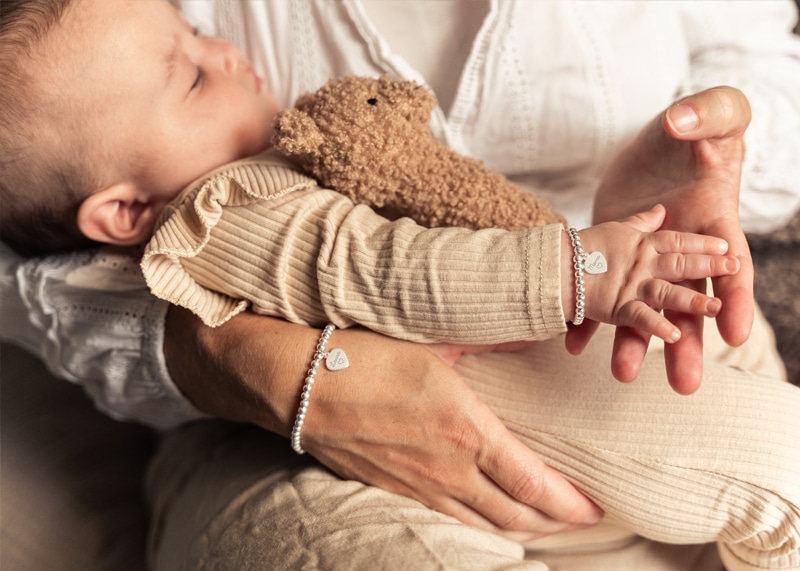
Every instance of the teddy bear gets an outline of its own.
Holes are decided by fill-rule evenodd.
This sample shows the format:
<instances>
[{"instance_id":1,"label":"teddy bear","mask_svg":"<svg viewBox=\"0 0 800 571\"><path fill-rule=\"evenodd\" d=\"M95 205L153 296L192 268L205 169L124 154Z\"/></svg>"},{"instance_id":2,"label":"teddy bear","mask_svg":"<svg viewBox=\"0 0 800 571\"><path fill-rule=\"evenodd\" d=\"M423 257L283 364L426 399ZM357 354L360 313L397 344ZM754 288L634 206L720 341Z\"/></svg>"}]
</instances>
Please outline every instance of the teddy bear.
<instances>
[{"instance_id":1,"label":"teddy bear","mask_svg":"<svg viewBox=\"0 0 800 571\"><path fill-rule=\"evenodd\" d=\"M454 226L473 229L498 228L516 230L565 221L544 199L523 190L480 161L454 152L434 137L429 127L430 116L437 102L430 91L415 82L397 80L387 75L375 78L350 75L331 80L317 91L300 96L294 108L281 111L275 119L273 142L275 147L325 186L343 193L356 203L369 205L384 214L394 217L406 216L426 227Z\"/></svg>"}]
</instances>

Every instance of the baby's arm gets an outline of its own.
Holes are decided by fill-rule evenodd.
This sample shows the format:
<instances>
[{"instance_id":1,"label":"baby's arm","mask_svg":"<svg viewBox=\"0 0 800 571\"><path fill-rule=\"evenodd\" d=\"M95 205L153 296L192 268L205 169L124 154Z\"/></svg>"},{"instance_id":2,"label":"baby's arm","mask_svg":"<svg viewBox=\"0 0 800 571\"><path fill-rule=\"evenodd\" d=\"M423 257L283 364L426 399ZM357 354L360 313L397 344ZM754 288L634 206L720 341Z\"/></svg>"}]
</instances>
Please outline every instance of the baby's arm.
<instances>
[{"instance_id":1,"label":"baby's arm","mask_svg":"<svg viewBox=\"0 0 800 571\"><path fill-rule=\"evenodd\" d=\"M657 205L652 209L621 222L604 223L582 230L579 235L580 246L585 254L596 252L604 254L606 271L597 274L568 266L574 262L575 246L567 233L562 240L562 295L566 319L571 320L575 316L578 291L576 274L581 272L586 319L632 328L648 335L654 335L672 344L680 339L681 331L662 314L661 309L715 318L721 308L721 301L674 282L735 274L740 267L736 256L724 256L728 243L717 237L671 231L657 231L663 222L666 212L663 206Z\"/></svg>"},{"instance_id":2,"label":"baby's arm","mask_svg":"<svg viewBox=\"0 0 800 571\"><path fill-rule=\"evenodd\" d=\"M564 332L574 306L574 290L567 291L562 301L562 277L572 275L571 263L561 269L564 232L557 224L514 233L493 229L476 232L457 228L424 229L407 219L390 222L365 206L357 206L338 193L317 189L305 189L239 206L224 206L221 216L214 214L211 238L196 250L194 243L177 254L174 246L161 244L159 251L149 248L145 258L145 272L156 294L198 312L209 324L220 323L245 307L238 300L248 300L255 311L307 324L330 322L342 327L358 324L394 337L423 342L492 343L546 338ZM666 244L666 256L648 250L648 262L629 274L627 260L635 255L634 240L663 242L664 233L651 238L630 224L611 224L586 231L587 245L594 247L593 239L606 250L614 269L607 276L597 277L610 287L587 290L588 317L614 323L633 323L650 331L651 326L612 305L623 300L658 306L662 300L646 297L653 290L638 286L661 279L679 280L691 275L718 275L725 258L702 254L680 255L685 248ZM705 267L687 264L685 270L663 274L657 261L703 260ZM158 278L149 266L178 265L178 274ZM208 201L199 198L185 210L195 213ZM211 300L211 289L225 293L221 300ZM623 295L610 299L608 293L624 286ZM717 252L718 239L711 239L711 251ZM658 228L659 219L644 230ZM227 202L243 204L240 196ZM668 302L685 307L671 296ZM218 308L203 315L203 308ZM624 235L619 244L611 238ZM237 180L260 178L239 176ZM668 291L683 292L674 286Z\"/></svg>"},{"instance_id":3,"label":"baby's arm","mask_svg":"<svg viewBox=\"0 0 800 571\"><path fill-rule=\"evenodd\" d=\"M163 242L156 249L149 245L142 267L154 294L196 312L208 325L218 325L245 308L244 299L255 312L283 318L296 323L318 325L330 322L341 328L359 324L392 337L421 342L447 341L477 344L548 338L567 330L561 307L559 269L561 226L546 226L522 232L487 230L478 232L454 228L426 229L407 219L389 221L365 206L357 206L341 194L315 187L241 206L225 206L215 220L208 242L201 239L186 246ZM185 234L170 228L155 237ZM197 202L192 202L186 212L193 213ZM227 203L242 203L239 197Z\"/></svg>"}]
</instances>

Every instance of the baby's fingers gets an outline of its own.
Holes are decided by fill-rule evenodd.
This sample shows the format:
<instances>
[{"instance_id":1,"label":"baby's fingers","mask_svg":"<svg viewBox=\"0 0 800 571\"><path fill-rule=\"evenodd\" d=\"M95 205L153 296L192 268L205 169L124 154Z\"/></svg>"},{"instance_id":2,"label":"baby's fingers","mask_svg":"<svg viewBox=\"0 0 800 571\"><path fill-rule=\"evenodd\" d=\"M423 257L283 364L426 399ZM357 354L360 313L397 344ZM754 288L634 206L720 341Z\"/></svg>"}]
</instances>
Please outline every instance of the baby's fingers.
<instances>
[{"instance_id":1,"label":"baby's fingers","mask_svg":"<svg viewBox=\"0 0 800 571\"><path fill-rule=\"evenodd\" d=\"M722 304L719 299L707 296L695 290L661 280L652 279L645 282L641 285L637 300L629 302L623 306L618 315L618 325L630 327L643 333L653 335L669 343L675 343L681 336L680 330L659 311L661 310L671 310L684 314L700 315L714 318L720 311Z\"/></svg>"},{"instance_id":2,"label":"baby's fingers","mask_svg":"<svg viewBox=\"0 0 800 571\"><path fill-rule=\"evenodd\" d=\"M673 282L736 274L740 266L739 260L733 256L717 256L701 254L682 254L673 253L657 256L652 273L653 277Z\"/></svg>"},{"instance_id":3,"label":"baby's fingers","mask_svg":"<svg viewBox=\"0 0 800 571\"><path fill-rule=\"evenodd\" d=\"M681 313L706 316L707 317L716 317L722 306L722 302L718 298L710 297L693 289L662 280L652 279L644 282L639 286L638 298L650 307L659 310L671 310Z\"/></svg>"},{"instance_id":4,"label":"baby's fingers","mask_svg":"<svg viewBox=\"0 0 800 571\"><path fill-rule=\"evenodd\" d=\"M662 339L668 343L674 343L680 339L681 334L678 328L667 319L658 311L654 309L647 303L641 300L636 300L626 303L618 312L616 325L631 328L637 330L646 335L652 335Z\"/></svg>"}]
</instances>

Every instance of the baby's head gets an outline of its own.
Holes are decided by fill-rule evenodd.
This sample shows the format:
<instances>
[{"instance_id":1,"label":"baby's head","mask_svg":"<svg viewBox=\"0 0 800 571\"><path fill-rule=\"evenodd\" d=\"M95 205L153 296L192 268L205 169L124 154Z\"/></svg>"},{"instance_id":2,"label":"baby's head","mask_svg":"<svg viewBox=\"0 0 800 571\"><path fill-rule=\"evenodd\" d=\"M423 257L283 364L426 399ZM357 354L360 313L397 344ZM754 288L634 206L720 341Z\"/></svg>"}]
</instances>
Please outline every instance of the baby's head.
<instances>
[{"instance_id":1,"label":"baby's head","mask_svg":"<svg viewBox=\"0 0 800 571\"><path fill-rule=\"evenodd\" d=\"M165 0L1 0L0 5L0 176L0 228L3 240L23 254L38 254L77 248L93 241L122 245L139 244L147 239L162 208L192 181L217 167L268 148L277 105L247 61L233 46L217 38L198 35Z\"/></svg>"}]
</instances>

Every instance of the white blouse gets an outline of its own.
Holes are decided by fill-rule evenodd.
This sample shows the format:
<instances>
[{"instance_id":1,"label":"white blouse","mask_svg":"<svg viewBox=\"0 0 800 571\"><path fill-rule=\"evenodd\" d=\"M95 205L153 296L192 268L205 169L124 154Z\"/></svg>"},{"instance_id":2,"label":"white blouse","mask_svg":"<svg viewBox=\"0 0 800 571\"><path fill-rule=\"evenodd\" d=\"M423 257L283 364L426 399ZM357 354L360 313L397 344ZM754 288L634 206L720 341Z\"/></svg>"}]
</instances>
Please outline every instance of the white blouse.
<instances>
[{"instance_id":1,"label":"white blouse","mask_svg":"<svg viewBox=\"0 0 800 571\"><path fill-rule=\"evenodd\" d=\"M430 122L434 133L457 151L479 158L523 185L545 194L575 227L588 226L592 196L606 162L649 120L678 97L723 83L741 88L752 102L753 120L747 133L741 202L742 225L749 232L767 231L786 223L800 205L800 98L800 39L790 33L797 16L791 0L710 2L615 2L500 0L462 2L422 0L173 0L203 33L217 33L237 43L252 60L281 105L288 106L303 92L314 90L331 77L349 73L372 75L387 73L430 85L442 102ZM200 416L169 381L161 348L165 307L138 286L131 271L123 279L119 266L109 267L108 253L56 257L24 263L0 249L0 337L21 344L42 357L57 375L83 385L102 411L164 428ZM105 280L75 278L99 272L106 276Z\"/></svg>"}]
</instances>

